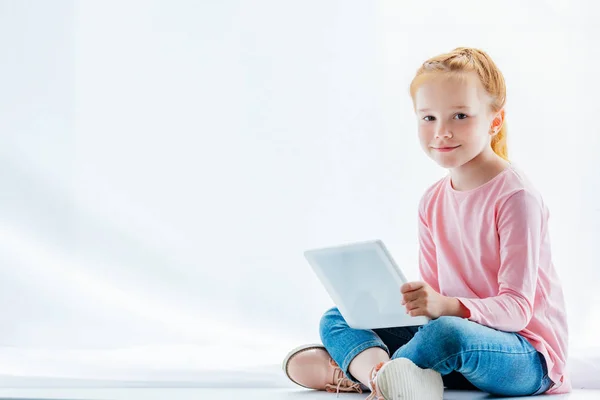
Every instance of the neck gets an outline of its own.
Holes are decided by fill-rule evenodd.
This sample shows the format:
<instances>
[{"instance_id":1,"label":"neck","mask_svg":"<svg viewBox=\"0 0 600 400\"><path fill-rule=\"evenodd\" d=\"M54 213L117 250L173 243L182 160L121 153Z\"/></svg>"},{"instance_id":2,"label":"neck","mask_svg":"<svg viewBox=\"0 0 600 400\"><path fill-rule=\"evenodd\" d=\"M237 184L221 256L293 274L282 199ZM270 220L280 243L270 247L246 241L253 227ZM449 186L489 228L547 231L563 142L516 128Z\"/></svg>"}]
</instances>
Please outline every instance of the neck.
<instances>
[{"instance_id":1,"label":"neck","mask_svg":"<svg viewBox=\"0 0 600 400\"><path fill-rule=\"evenodd\" d=\"M477 156L462 166L450 169L451 182L454 189L460 191L465 191L474 189L484 184L493 178L505 169L509 163L505 160L496 154L489 148L482 152Z\"/></svg>"}]
</instances>

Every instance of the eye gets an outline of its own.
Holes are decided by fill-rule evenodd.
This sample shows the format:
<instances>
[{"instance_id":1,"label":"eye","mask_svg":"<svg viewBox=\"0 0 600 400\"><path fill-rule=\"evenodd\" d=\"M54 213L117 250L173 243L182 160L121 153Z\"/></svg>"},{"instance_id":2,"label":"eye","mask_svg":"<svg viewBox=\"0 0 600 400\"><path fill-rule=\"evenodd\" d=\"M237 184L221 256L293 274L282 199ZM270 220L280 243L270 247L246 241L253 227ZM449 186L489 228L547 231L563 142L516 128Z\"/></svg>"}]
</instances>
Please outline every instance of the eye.
<instances>
[{"instance_id":1,"label":"eye","mask_svg":"<svg viewBox=\"0 0 600 400\"><path fill-rule=\"evenodd\" d=\"M435 118L431 116L426 116L422 119L426 121L431 121L426 119L428 118Z\"/></svg>"},{"instance_id":2,"label":"eye","mask_svg":"<svg viewBox=\"0 0 600 400\"><path fill-rule=\"evenodd\" d=\"M459 119L463 119L467 118L467 115L462 113L459 113L454 116L464 116L464 118L457 118Z\"/></svg>"}]
</instances>

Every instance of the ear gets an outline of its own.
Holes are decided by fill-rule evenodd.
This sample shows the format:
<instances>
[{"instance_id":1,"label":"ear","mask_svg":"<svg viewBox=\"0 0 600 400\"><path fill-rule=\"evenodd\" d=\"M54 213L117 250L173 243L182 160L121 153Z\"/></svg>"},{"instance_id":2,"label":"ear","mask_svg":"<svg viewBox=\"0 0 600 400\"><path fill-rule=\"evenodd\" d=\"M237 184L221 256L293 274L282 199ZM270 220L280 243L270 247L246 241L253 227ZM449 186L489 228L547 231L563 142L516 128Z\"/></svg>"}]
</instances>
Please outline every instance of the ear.
<instances>
[{"instance_id":1,"label":"ear","mask_svg":"<svg viewBox=\"0 0 600 400\"><path fill-rule=\"evenodd\" d=\"M504 123L505 115L505 109L503 108L497 112L494 117L491 124L489 132L491 136L495 136L501 129Z\"/></svg>"}]
</instances>

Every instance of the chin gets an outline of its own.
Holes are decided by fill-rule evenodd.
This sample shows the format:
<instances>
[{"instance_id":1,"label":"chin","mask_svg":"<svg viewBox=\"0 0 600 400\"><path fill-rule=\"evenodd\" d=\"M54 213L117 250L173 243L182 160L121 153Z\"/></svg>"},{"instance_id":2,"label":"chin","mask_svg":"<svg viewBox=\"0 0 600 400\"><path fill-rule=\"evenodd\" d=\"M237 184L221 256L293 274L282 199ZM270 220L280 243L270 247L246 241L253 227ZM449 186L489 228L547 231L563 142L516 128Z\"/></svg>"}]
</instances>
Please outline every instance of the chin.
<instances>
[{"instance_id":1,"label":"chin","mask_svg":"<svg viewBox=\"0 0 600 400\"><path fill-rule=\"evenodd\" d=\"M433 157L432 157L435 162L442 167L448 169L450 169L458 167L464 164L465 163L460 160L455 158Z\"/></svg>"}]
</instances>

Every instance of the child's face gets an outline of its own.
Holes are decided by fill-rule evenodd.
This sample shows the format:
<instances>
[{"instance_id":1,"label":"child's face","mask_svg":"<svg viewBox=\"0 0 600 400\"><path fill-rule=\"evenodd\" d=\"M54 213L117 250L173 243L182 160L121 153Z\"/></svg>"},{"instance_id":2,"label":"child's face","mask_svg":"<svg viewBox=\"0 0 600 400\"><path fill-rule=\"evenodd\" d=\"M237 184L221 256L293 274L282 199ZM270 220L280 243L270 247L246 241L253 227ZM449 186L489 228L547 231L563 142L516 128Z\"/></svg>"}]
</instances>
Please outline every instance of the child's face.
<instances>
[{"instance_id":1,"label":"child's face","mask_svg":"<svg viewBox=\"0 0 600 400\"><path fill-rule=\"evenodd\" d=\"M415 94L415 103L420 143L426 154L444 168L455 168L463 165L485 151L493 152L490 145L491 138L490 131L494 117L489 107L490 101L476 74L472 73L468 76L468 80L461 82L457 80L443 79L435 79L422 84ZM455 148L450 150L442 150L446 147ZM465 106L465 108L456 108L456 106Z\"/></svg>"}]
</instances>

